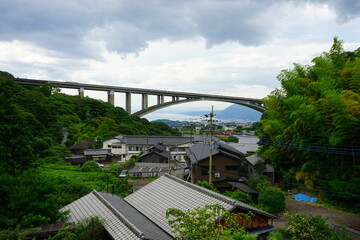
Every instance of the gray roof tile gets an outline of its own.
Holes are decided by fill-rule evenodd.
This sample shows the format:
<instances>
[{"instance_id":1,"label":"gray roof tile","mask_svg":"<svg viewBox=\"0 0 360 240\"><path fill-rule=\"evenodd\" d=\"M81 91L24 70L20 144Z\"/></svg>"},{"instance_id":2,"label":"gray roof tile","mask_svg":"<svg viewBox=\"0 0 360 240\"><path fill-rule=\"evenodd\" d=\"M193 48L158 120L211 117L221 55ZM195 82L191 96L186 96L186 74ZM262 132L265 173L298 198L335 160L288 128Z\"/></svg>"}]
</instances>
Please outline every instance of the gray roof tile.
<instances>
[{"instance_id":1,"label":"gray roof tile","mask_svg":"<svg viewBox=\"0 0 360 240\"><path fill-rule=\"evenodd\" d=\"M246 204L204 188L194 184L189 183L170 175L167 174L150 183L140 189L134 193L123 199L148 218L153 222L170 234L174 236L172 229L169 225L165 215L168 208L176 208L184 211L200 207L205 207L206 205L219 204L229 211L237 207L272 218L275 218L275 216Z\"/></svg>"},{"instance_id":2,"label":"gray roof tile","mask_svg":"<svg viewBox=\"0 0 360 240\"><path fill-rule=\"evenodd\" d=\"M110 204L118 211L129 221L137 227L140 231L144 233L144 237L147 239L160 240L169 240L173 238L152 222L120 197L119 196L107 193L100 193L106 200Z\"/></svg>"},{"instance_id":3,"label":"gray roof tile","mask_svg":"<svg viewBox=\"0 0 360 240\"><path fill-rule=\"evenodd\" d=\"M100 195L95 191L94 191L75 201L61 209L61 211L71 210L68 216L68 222L78 222L83 219L93 216L97 216L104 220L104 227L108 233L112 236L113 239L125 239L123 240L141 239L142 235L140 231L138 230L128 222L125 219L121 214L108 207L102 200Z\"/></svg>"}]
</instances>

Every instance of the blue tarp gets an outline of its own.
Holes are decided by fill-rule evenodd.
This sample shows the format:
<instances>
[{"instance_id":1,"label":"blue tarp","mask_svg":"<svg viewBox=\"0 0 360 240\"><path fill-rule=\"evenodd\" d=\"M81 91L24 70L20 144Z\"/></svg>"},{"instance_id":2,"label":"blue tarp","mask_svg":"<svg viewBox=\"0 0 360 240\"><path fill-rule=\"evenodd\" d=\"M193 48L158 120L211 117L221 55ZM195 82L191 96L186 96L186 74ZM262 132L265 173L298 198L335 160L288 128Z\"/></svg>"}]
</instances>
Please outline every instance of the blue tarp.
<instances>
[{"instance_id":1,"label":"blue tarp","mask_svg":"<svg viewBox=\"0 0 360 240\"><path fill-rule=\"evenodd\" d=\"M298 201L311 202L317 202L318 200L316 198L308 196L309 195L303 194L295 194L297 195L292 195L292 198Z\"/></svg>"}]
</instances>

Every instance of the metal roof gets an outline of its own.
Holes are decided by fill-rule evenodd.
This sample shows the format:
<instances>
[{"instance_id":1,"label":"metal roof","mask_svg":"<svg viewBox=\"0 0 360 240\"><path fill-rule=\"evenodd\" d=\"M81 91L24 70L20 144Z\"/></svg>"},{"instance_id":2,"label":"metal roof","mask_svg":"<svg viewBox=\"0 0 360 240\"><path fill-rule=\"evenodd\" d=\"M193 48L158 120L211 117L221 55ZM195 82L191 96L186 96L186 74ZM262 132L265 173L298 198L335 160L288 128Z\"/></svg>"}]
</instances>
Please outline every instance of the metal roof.
<instances>
[{"instance_id":1,"label":"metal roof","mask_svg":"<svg viewBox=\"0 0 360 240\"><path fill-rule=\"evenodd\" d=\"M84 154L85 156L92 155L112 155L111 150L112 149L86 149L85 151L84 149Z\"/></svg>"},{"instance_id":2,"label":"metal roof","mask_svg":"<svg viewBox=\"0 0 360 240\"><path fill-rule=\"evenodd\" d=\"M144 235L140 230L127 220L126 221L125 217L109 204L107 202L98 192L94 191L71 203L60 210L63 212L67 210L71 210L68 216L68 222L78 222L83 219L93 216L97 216L104 220L104 227L113 239L122 239L126 240L139 239L143 239Z\"/></svg>"},{"instance_id":3,"label":"metal roof","mask_svg":"<svg viewBox=\"0 0 360 240\"><path fill-rule=\"evenodd\" d=\"M150 183L123 199L169 234L174 236L172 229L169 225L165 215L168 208L176 208L184 211L194 209L198 207L205 207L206 205L219 204L229 211L239 208L271 218L276 218L275 216L246 204L199 186L182 180L166 173L165 175Z\"/></svg>"},{"instance_id":4,"label":"metal roof","mask_svg":"<svg viewBox=\"0 0 360 240\"><path fill-rule=\"evenodd\" d=\"M237 182L227 182L231 185L246 193L251 193L258 194L258 191L255 190L246 184L245 183Z\"/></svg>"}]
</instances>

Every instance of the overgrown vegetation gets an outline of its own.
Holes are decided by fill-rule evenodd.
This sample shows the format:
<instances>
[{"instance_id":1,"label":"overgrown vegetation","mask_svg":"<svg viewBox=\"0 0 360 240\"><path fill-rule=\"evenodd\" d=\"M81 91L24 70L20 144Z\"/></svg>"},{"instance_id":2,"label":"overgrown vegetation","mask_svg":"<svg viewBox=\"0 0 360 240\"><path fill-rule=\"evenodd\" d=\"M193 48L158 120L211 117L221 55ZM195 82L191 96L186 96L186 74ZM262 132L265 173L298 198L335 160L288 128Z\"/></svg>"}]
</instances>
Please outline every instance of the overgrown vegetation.
<instances>
[{"instance_id":1,"label":"overgrown vegetation","mask_svg":"<svg viewBox=\"0 0 360 240\"><path fill-rule=\"evenodd\" d=\"M268 109L264 113L257 134L260 138L261 147L260 154L271 162L275 169L283 175L284 187L288 188L297 187L298 182L308 188L320 190L326 198L353 206L360 197L360 167L359 162L360 136L360 53L359 49L353 52L343 51L342 42L335 37L331 50L312 60L313 65L309 66L294 64L294 69L284 70L277 76L282 86L263 100Z\"/></svg>"},{"instance_id":2,"label":"overgrown vegetation","mask_svg":"<svg viewBox=\"0 0 360 240\"><path fill-rule=\"evenodd\" d=\"M242 239L255 240L258 235L247 235L244 229L238 224L239 220L244 218L249 220L250 216L249 214L235 214L229 213L223 206L216 204L214 205L208 205L203 208L197 208L193 210L183 211L171 208L167 210L166 217L176 236L176 239L196 240L200 239L209 240L214 240L218 239L227 240L238 240ZM223 218L224 224L220 224L216 221Z\"/></svg>"},{"instance_id":3,"label":"overgrown vegetation","mask_svg":"<svg viewBox=\"0 0 360 240\"><path fill-rule=\"evenodd\" d=\"M171 135L175 132L164 123L151 123L145 119L128 115L123 109L98 100L62 94L56 86L45 84L39 87L33 87L25 88L14 83L12 74L0 71L0 225L0 229L39 226L54 222L64 217L58 210L65 205L95 189L100 191L108 189L124 196L130 192L131 187L126 180L114 177L115 170L107 173L96 166L83 166L84 173L77 168L64 163L62 159L70 154L67 149L70 145L83 139L89 139L95 142L95 146L102 146L102 141L113 136L123 134L154 135Z\"/></svg>"},{"instance_id":4,"label":"overgrown vegetation","mask_svg":"<svg viewBox=\"0 0 360 240\"><path fill-rule=\"evenodd\" d=\"M325 218L318 216L307 216L300 214L295 214L291 215L289 220L286 224L284 229L278 229L269 236L268 240L287 240L285 239L295 240L299 239L304 240L316 240L320 239L325 240L350 240L351 238L347 236L346 232L338 233L328 225Z\"/></svg>"}]
</instances>

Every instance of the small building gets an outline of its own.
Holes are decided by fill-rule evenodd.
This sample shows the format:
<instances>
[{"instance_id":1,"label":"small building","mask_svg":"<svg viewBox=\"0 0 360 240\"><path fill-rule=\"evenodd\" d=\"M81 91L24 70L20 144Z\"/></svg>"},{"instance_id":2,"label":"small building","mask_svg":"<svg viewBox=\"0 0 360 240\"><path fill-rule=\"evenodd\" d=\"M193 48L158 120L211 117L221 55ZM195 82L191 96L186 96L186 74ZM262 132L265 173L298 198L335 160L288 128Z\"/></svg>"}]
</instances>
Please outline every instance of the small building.
<instances>
[{"instance_id":1,"label":"small building","mask_svg":"<svg viewBox=\"0 0 360 240\"><path fill-rule=\"evenodd\" d=\"M245 161L244 154L222 141L217 141L213 143L212 156L212 177L214 186L220 190L223 188L227 188L232 187L227 183L229 180L233 180L237 181L241 177L246 176L245 167ZM190 169L191 175L191 180L194 184L198 181L209 181L209 168L210 144L206 143L198 143L194 144L187 149L187 163ZM226 181L218 181L222 179Z\"/></svg>"},{"instance_id":2,"label":"small building","mask_svg":"<svg viewBox=\"0 0 360 240\"><path fill-rule=\"evenodd\" d=\"M123 162L129 160L133 156L138 156L142 152L148 151L149 148L155 145L160 144L165 148L165 150L170 152L170 158L173 160L184 162L186 154L186 148L191 144L191 139L186 137L178 136L147 136L125 135L121 135L108 139L103 142L103 149L109 149L114 156L119 158Z\"/></svg>"},{"instance_id":3,"label":"small building","mask_svg":"<svg viewBox=\"0 0 360 240\"><path fill-rule=\"evenodd\" d=\"M219 204L232 213L252 213L251 219L243 219L239 224L250 234L258 234L262 237L275 229L272 225L272 221L275 216L259 209L194 184L182 180L171 175L165 174L165 175L150 183L135 192L124 198L114 195L106 193L101 193L94 191L70 204L61 209L61 211L70 210L67 222L77 222L84 218L91 216L98 216L104 220L104 227L112 239L154 239L159 240L174 239L175 235L166 218L166 211L170 208L175 208L184 211L190 210L208 205ZM219 218L219 224L223 224Z\"/></svg>"},{"instance_id":4,"label":"small building","mask_svg":"<svg viewBox=\"0 0 360 240\"><path fill-rule=\"evenodd\" d=\"M274 182L275 178L275 171L273 167L273 166L266 162L264 158L258 155L252 155L248 157L246 157L246 158L248 165L248 175L249 179L250 179L258 175L259 174L254 167L258 162L262 163L265 165L264 170L261 174L262 174L268 177L271 182Z\"/></svg>"},{"instance_id":5,"label":"small building","mask_svg":"<svg viewBox=\"0 0 360 240\"><path fill-rule=\"evenodd\" d=\"M65 157L64 160L71 163L73 165L80 166L86 162L89 161L95 161L99 163L110 163L112 160L112 153L107 149L88 149L84 150L83 154L74 155L69 157Z\"/></svg>"},{"instance_id":6,"label":"small building","mask_svg":"<svg viewBox=\"0 0 360 240\"><path fill-rule=\"evenodd\" d=\"M161 144L156 144L148 149L148 151L143 153L140 158L139 162L154 163L167 163L169 162L170 152L165 149Z\"/></svg>"},{"instance_id":7,"label":"small building","mask_svg":"<svg viewBox=\"0 0 360 240\"><path fill-rule=\"evenodd\" d=\"M70 152L71 152L75 155L80 155L84 154L84 150L89 149L90 149L93 144L93 142L87 139L84 139L77 143L76 143L69 147Z\"/></svg>"}]
</instances>

